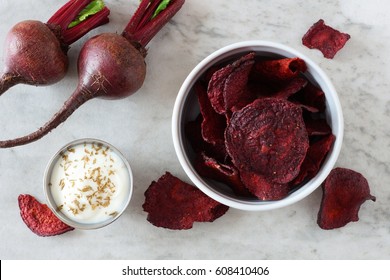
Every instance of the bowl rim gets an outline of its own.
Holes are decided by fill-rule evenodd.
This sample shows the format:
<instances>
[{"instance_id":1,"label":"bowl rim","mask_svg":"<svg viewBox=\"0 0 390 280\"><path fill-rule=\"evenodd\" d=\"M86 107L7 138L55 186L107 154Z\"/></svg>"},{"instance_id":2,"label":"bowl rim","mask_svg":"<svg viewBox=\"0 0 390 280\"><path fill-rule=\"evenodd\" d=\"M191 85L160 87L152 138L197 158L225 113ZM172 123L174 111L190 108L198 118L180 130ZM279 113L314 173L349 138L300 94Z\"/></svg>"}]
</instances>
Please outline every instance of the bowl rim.
<instances>
[{"instance_id":1,"label":"bowl rim","mask_svg":"<svg viewBox=\"0 0 390 280\"><path fill-rule=\"evenodd\" d=\"M43 182L43 188L46 200L49 207L52 211L61 221L70 226L77 229L88 230L96 229L104 227L110 224L119 218L124 212L127 208L131 200L133 192L133 173L130 165L128 161L125 157L116 147L109 143L105 141L95 138L81 138L72 141L64 145L52 156L48 162L44 173ZM68 217L60 212L57 208L57 206L51 194L49 183L52 170L55 164L59 158L60 154L65 151L69 148L84 143L99 143L110 148L122 161L125 166L129 176L129 191L126 199L121 209L116 216L108 219L101 222L93 223L84 223L76 221Z\"/></svg>"},{"instance_id":2,"label":"bowl rim","mask_svg":"<svg viewBox=\"0 0 390 280\"><path fill-rule=\"evenodd\" d=\"M200 190L210 197L219 202L233 208L249 211L262 211L275 209L287 206L297 202L306 197L319 187L333 168L337 160L340 153L343 140L344 130L344 122L341 104L336 91L331 81L325 73L314 61L298 51L290 47L283 44L270 41L260 40L250 40L231 44L214 51L195 66L186 78L180 88L174 104L172 118L172 133L174 148L179 161L182 167L189 178ZM242 52L256 51L260 51L264 52L268 52L287 57L299 57L305 61L307 65L311 75L316 74L314 78L317 83L319 77L328 90L324 91L328 103L329 102L328 95L332 97L333 108L334 115L337 121L335 126L332 125L332 132L337 136L332 148L332 152L329 153L320 170L315 177L309 180L307 184L283 199L274 201L262 201L258 200L250 201L244 201L237 198L233 198L207 186L207 182L198 174L191 164L189 159L184 150L182 135L182 120L183 114L182 110L187 98L188 94L196 80L203 74L207 66Z\"/></svg>"}]
</instances>

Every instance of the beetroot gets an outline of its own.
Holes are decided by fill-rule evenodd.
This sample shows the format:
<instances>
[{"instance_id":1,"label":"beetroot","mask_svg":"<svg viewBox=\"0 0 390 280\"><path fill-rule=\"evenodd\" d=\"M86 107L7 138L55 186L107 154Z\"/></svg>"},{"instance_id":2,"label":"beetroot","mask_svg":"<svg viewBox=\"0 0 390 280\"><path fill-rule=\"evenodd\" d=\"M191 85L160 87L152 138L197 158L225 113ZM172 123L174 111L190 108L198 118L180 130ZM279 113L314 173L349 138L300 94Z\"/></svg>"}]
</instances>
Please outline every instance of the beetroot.
<instances>
[{"instance_id":1,"label":"beetroot","mask_svg":"<svg viewBox=\"0 0 390 280\"><path fill-rule=\"evenodd\" d=\"M71 0L62 7L45 23L34 20L28 20L18 23L11 29L7 35L5 45L5 63L3 71L0 75L0 95L13 86L20 83L32 85L49 85L59 81L65 76L68 66L67 52L70 45L79 39L92 29L108 22L109 9L105 7L102 0ZM85 19L80 20L80 16L85 16Z\"/></svg>"},{"instance_id":2,"label":"beetroot","mask_svg":"<svg viewBox=\"0 0 390 280\"><path fill-rule=\"evenodd\" d=\"M146 65L144 59L146 55L146 46L149 42L166 23L178 12L184 3L184 0L158 1L142 0L138 8L121 35L114 33L105 33L94 37L87 41L80 51L78 62L79 83L76 89L60 110L53 116L51 120L39 129L29 135L12 140L0 141L0 147L3 148L27 144L39 139L63 122L79 107L87 101L93 98L98 97L109 99L120 99L131 95L137 91L142 85L144 81L146 72Z\"/></svg>"}]
</instances>

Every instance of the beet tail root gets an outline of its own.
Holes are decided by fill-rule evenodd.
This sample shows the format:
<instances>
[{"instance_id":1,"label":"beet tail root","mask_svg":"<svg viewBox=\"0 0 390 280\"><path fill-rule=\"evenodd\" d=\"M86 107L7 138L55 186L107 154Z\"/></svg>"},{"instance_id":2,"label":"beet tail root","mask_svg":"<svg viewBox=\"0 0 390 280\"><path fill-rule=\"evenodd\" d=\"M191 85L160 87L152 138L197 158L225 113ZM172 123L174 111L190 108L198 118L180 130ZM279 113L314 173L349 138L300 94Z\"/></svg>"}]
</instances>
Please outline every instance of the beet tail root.
<instances>
[{"instance_id":1,"label":"beet tail root","mask_svg":"<svg viewBox=\"0 0 390 280\"><path fill-rule=\"evenodd\" d=\"M0 96L10 88L15 85L21 82L19 80L15 75L12 75L8 73L3 73L3 74L0 78Z\"/></svg>"},{"instance_id":2,"label":"beet tail root","mask_svg":"<svg viewBox=\"0 0 390 280\"><path fill-rule=\"evenodd\" d=\"M43 137L62 123L66 121L72 114L73 112L86 102L96 96L91 96L91 92L83 88L78 88L71 96L63 105L59 111L46 123L40 128L36 131L25 136L13 139L8 140L0 141L0 148L9 148L23 145L31 143Z\"/></svg>"}]
</instances>

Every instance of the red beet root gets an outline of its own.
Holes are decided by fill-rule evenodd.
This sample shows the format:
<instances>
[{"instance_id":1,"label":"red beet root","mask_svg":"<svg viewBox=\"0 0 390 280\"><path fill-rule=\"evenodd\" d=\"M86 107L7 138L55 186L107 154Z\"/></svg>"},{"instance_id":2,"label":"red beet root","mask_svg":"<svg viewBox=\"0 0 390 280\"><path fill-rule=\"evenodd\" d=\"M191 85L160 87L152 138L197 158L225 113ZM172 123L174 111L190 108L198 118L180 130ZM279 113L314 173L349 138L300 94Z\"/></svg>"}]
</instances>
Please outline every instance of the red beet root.
<instances>
[{"instance_id":1,"label":"red beet root","mask_svg":"<svg viewBox=\"0 0 390 280\"><path fill-rule=\"evenodd\" d=\"M5 66L0 84L0 93L4 92L12 86L18 83L22 83L36 85L46 85L54 83L62 79L65 75L68 65L67 56L61 48L61 45L55 35L43 22L28 20L17 24L11 29L6 38L5 61ZM46 50L43 53L42 49Z\"/></svg>"},{"instance_id":2,"label":"red beet root","mask_svg":"<svg viewBox=\"0 0 390 280\"><path fill-rule=\"evenodd\" d=\"M63 122L79 107L87 101L93 98L98 97L109 99L120 99L131 95L137 91L142 85L144 81L146 72L146 65L144 59L146 55L145 47L153 37L180 9L185 0L171 0L166 8L156 15L154 14L161 1L142 0L139 7L131 19L121 36L115 33L107 33L96 36L87 41L80 51L78 62L79 83L76 89L69 99L65 102L62 108L55 114L51 120L38 130L26 136L11 140L0 141L0 147L3 148L27 144L39 139Z\"/></svg>"},{"instance_id":3,"label":"red beet root","mask_svg":"<svg viewBox=\"0 0 390 280\"><path fill-rule=\"evenodd\" d=\"M70 0L51 17L47 23L33 20L28 20L18 23L12 28L7 35L5 45L5 65L3 71L0 75L0 95L13 86L20 83L39 86L40 85L49 85L57 82L65 76L68 66L67 51L70 45L94 28L108 22L108 18L109 10L103 5L102 9L85 20L71 27L68 26L92 0Z\"/></svg>"}]
</instances>

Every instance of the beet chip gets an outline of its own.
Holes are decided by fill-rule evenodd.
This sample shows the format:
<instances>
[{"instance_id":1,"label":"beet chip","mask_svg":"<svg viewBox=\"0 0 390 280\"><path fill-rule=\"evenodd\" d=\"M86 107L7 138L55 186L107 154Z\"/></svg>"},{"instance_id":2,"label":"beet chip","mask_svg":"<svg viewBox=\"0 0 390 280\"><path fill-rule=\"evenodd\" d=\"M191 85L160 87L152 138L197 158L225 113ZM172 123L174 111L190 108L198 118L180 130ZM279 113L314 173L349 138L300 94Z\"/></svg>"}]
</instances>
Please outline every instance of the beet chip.
<instances>
[{"instance_id":1,"label":"beet chip","mask_svg":"<svg viewBox=\"0 0 390 280\"><path fill-rule=\"evenodd\" d=\"M254 172L248 171L241 171L240 174L241 179L244 184L249 190L253 194L261 200L279 200L284 198L289 195L290 188L289 184L281 184L270 182L265 178L261 175Z\"/></svg>"},{"instance_id":2,"label":"beet chip","mask_svg":"<svg viewBox=\"0 0 390 280\"><path fill-rule=\"evenodd\" d=\"M208 86L208 95L212 106L217 113L223 114L237 107L242 107L254 99L250 96L250 92L246 90L250 72L254 63L254 58L255 54L251 52L230 64L216 71L212 76ZM248 99L250 100L243 105L242 103Z\"/></svg>"},{"instance_id":3,"label":"beet chip","mask_svg":"<svg viewBox=\"0 0 390 280\"><path fill-rule=\"evenodd\" d=\"M322 19L321 19L313 25L302 38L302 43L307 47L312 49L316 49L320 50L323 54L325 58L332 59L336 54L339 50L343 48L345 44L350 38L349 34L339 32L331 27L326 25Z\"/></svg>"},{"instance_id":4,"label":"beet chip","mask_svg":"<svg viewBox=\"0 0 390 280\"><path fill-rule=\"evenodd\" d=\"M234 112L225 132L225 137L227 152L231 157L234 164L240 171L252 171L261 175L268 181L282 184L290 182L297 176L309 146L309 142L300 107L286 100L277 98L266 98L257 100L238 111Z\"/></svg>"},{"instance_id":5,"label":"beet chip","mask_svg":"<svg viewBox=\"0 0 390 280\"><path fill-rule=\"evenodd\" d=\"M192 228L194 222L211 222L225 214L229 207L218 202L212 199L203 193L196 187L182 181L168 172L166 172L163 176L159 178L157 182L153 181L145 193L145 201L143 205L143 210L148 213L147 220L155 226L176 230Z\"/></svg>"},{"instance_id":6,"label":"beet chip","mask_svg":"<svg viewBox=\"0 0 390 280\"><path fill-rule=\"evenodd\" d=\"M207 142L214 145L224 145L224 133L226 126L226 120L225 116L216 113L211 104L208 98L207 89L208 88L198 81L194 86L194 90L198 98L201 113L203 117L201 127L201 131L203 139Z\"/></svg>"},{"instance_id":7,"label":"beet chip","mask_svg":"<svg viewBox=\"0 0 390 280\"><path fill-rule=\"evenodd\" d=\"M18 201L20 210L20 214L23 220L29 229L36 234L43 237L50 236L58 235L74 229L74 228L67 225L57 218L54 214L46 204L42 204L36 200L33 196L26 194L22 194L18 196Z\"/></svg>"},{"instance_id":8,"label":"beet chip","mask_svg":"<svg viewBox=\"0 0 390 280\"><path fill-rule=\"evenodd\" d=\"M308 111L313 112L324 112L326 108L326 98L324 92L319 88L310 83L308 83L304 88L293 96L292 96L291 100L300 104L308 110Z\"/></svg>"},{"instance_id":9,"label":"beet chip","mask_svg":"<svg viewBox=\"0 0 390 280\"><path fill-rule=\"evenodd\" d=\"M301 166L300 174L294 179L293 184L297 185L304 181L304 180L308 180L314 177L318 172L326 156L330 150L336 138L332 133L318 140L313 143L311 143L306 156Z\"/></svg>"},{"instance_id":10,"label":"beet chip","mask_svg":"<svg viewBox=\"0 0 390 280\"><path fill-rule=\"evenodd\" d=\"M216 159L208 156L204 153L201 153L196 159L195 164L195 168L198 174L206 178L212 179L226 184L232 189L235 194L246 197L253 197L252 195L246 187L242 182L238 171L236 167L232 165L219 163Z\"/></svg>"},{"instance_id":11,"label":"beet chip","mask_svg":"<svg viewBox=\"0 0 390 280\"><path fill-rule=\"evenodd\" d=\"M367 200L375 201L377 199L370 194L369 184L362 174L352 170L344 168L334 168L325 181L322 186L323 190L323 195L317 221L318 225L323 229L333 229L342 227L351 222L355 222L359 220L358 213L361 205Z\"/></svg>"},{"instance_id":12,"label":"beet chip","mask_svg":"<svg viewBox=\"0 0 390 280\"><path fill-rule=\"evenodd\" d=\"M203 121L203 117L200 113L196 119L185 124L185 135L188 140L190 145L195 153L207 152L211 156L223 162L228 156L226 150L225 145L214 145L205 141L204 140L202 135L201 126Z\"/></svg>"},{"instance_id":13,"label":"beet chip","mask_svg":"<svg viewBox=\"0 0 390 280\"><path fill-rule=\"evenodd\" d=\"M328 123L325 119L318 118L316 119L308 117L304 117L305 125L309 136L328 135L332 132L332 130Z\"/></svg>"},{"instance_id":14,"label":"beet chip","mask_svg":"<svg viewBox=\"0 0 390 280\"><path fill-rule=\"evenodd\" d=\"M267 81L284 81L292 79L297 77L301 73L306 71L307 69L306 63L303 59L296 57L292 58L287 58L267 60L261 60L256 62L253 71L254 78Z\"/></svg>"},{"instance_id":15,"label":"beet chip","mask_svg":"<svg viewBox=\"0 0 390 280\"><path fill-rule=\"evenodd\" d=\"M274 97L288 99L290 96L298 92L306 86L308 82L306 79L299 77L293 79L283 87L277 92L272 96Z\"/></svg>"}]
</instances>

